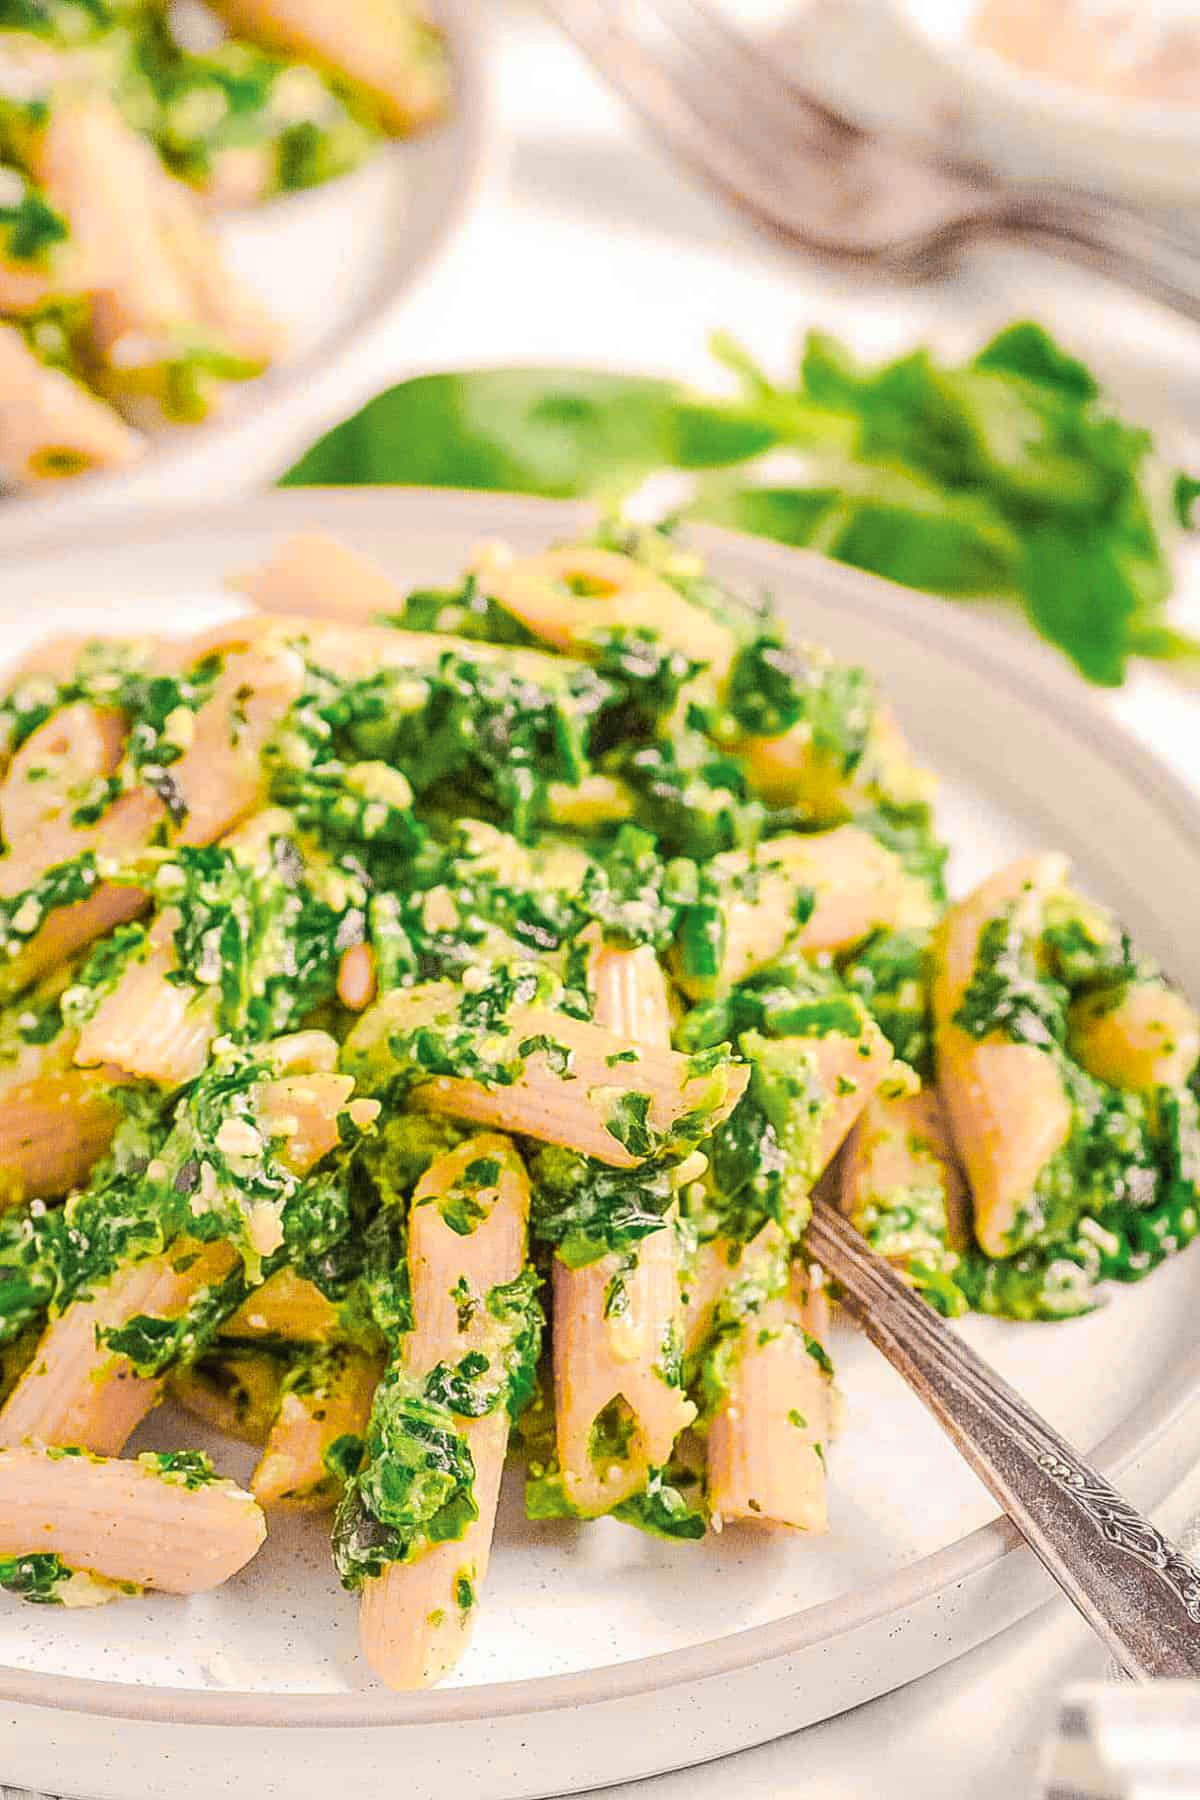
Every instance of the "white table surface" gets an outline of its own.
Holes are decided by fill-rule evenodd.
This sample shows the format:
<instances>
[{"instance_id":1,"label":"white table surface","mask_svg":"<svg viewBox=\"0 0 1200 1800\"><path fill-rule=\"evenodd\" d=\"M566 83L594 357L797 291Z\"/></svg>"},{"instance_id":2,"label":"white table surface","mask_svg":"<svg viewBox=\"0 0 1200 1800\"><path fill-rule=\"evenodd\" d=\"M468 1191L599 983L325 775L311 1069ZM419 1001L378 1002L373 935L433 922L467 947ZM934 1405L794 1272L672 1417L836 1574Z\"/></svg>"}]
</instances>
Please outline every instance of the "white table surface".
<instances>
[{"instance_id":1,"label":"white table surface","mask_svg":"<svg viewBox=\"0 0 1200 1800\"><path fill-rule=\"evenodd\" d=\"M181 484L147 471L120 496L106 497L97 510L224 499L268 480L322 429L390 381L421 370L508 361L585 363L673 374L712 386L720 381L704 347L713 327L728 326L781 374L803 329L814 324L842 332L864 353L884 353L930 336L947 351L965 350L1011 317L1035 314L1102 363L1116 390L1149 417L1200 422L1200 334L1098 282L1015 251L979 253L954 277L926 291L876 287L805 264L756 239L640 138L621 108L530 8L481 0L492 14L502 119L509 146L506 166L494 166L478 211L436 273L385 330L360 347L349 364L315 384L288 418L264 421L240 440L236 459L218 454ZM820 1727L711 1766L608 1792L636 1800L879 1800L918 1794L928 1800L1017 1800L1032 1792L1037 1752L1064 1684L1101 1674L1105 1658L1064 1603L1055 1605L933 1676ZM1200 729L1194 700L1145 675L1113 703L1129 725L1186 768ZM1200 1477L1162 1509L1161 1523L1175 1531L1200 1505ZM1184 610L1200 618L1200 581L1187 581L1197 600Z\"/></svg>"}]
</instances>

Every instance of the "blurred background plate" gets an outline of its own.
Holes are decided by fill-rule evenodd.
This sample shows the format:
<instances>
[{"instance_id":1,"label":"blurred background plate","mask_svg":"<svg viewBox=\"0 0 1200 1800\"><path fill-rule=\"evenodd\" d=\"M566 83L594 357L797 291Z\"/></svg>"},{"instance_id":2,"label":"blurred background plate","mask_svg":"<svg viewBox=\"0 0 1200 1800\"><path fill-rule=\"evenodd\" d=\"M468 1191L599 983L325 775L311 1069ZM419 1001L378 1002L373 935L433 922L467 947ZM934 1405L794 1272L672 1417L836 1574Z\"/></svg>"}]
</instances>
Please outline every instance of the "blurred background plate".
<instances>
[{"instance_id":1,"label":"blurred background plate","mask_svg":"<svg viewBox=\"0 0 1200 1800\"><path fill-rule=\"evenodd\" d=\"M1020 180L1069 182L1142 204L1175 205L1200 200L1200 107L1170 106L1114 98L1029 74L972 41L971 27L982 0L757 0L744 0L777 33L795 78L870 125L894 127ZM1164 0L1142 0L1128 12L1151 11ZM1047 31L1054 12L1053 0L1046 0Z\"/></svg>"},{"instance_id":2,"label":"blurred background plate","mask_svg":"<svg viewBox=\"0 0 1200 1800\"><path fill-rule=\"evenodd\" d=\"M1052 1585L901 1380L847 1327L832 1343L847 1414L830 1462L832 1530L823 1539L765 1538L736 1527L697 1546L665 1545L607 1520L582 1528L524 1521L518 1470L511 1471L476 1639L450 1684L432 1693L393 1695L365 1683L353 1599L337 1588L319 1520L282 1524L247 1571L215 1593L182 1602L154 1595L86 1614L0 1605L0 1779L95 1800L328 1799L329 1791L376 1795L397 1786L407 1800L531 1800L686 1766L786 1733L903 1685L991 1637L1051 1597ZM774 594L797 631L872 669L920 753L944 775L939 817L954 852L949 879L958 893L1022 849L1061 847L1081 879L1196 996L1200 991L1194 896L1200 887L1200 802L1134 742L1111 705L990 622L811 556L707 529L694 535L718 577ZM521 552L573 533L587 516L580 508L501 495L395 490L290 490L97 538L90 547L4 567L0 658L52 630L193 628L232 606L223 577L254 563L295 528L324 528L379 559L401 585L452 581L480 539L506 538ZM1194 1465L1200 1251L1192 1251L1088 1317L1048 1326L972 1317L961 1328L1021 1391L1148 1510ZM134 1450L199 1442L197 1427L162 1408L139 1434ZM221 1469L245 1477L254 1453L222 1440Z\"/></svg>"},{"instance_id":3,"label":"blurred background plate","mask_svg":"<svg viewBox=\"0 0 1200 1800\"><path fill-rule=\"evenodd\" d=\"M264 434L299 449L329 414L351 409L374 379L354 371L395 329L407 299L459 233L487 178L502 175L487 56L486 25L476 0L430 0L430 10L447 36L452 72L451 114L417 138L385 142L352 174L318 188L269 201L253 210L221 216L217 227L231 264L286 327L291 354L263 376L231 394L221 415L198 427L166 427L154 436L144 462L129 473L54 483L32 496L0 496L0 546L77 531L99 516L178 496L217 462L229 468Z\"/></svg>"}]
</instances>

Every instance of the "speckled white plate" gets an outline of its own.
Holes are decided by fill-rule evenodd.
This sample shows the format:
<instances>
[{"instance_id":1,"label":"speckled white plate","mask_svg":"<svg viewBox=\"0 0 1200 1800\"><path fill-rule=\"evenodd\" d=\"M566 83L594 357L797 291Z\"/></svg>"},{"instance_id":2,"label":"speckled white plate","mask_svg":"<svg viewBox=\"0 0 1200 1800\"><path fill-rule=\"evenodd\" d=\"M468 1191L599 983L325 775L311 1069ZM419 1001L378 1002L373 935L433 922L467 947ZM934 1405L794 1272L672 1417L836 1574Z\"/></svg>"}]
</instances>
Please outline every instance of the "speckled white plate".
<instances>
[{"instance_id":1,"label":"speckled white plate","mask_svg":"<svg viewBox=\"0 0 1200 1800\"><path fill-rule=\"evenodd\" d=\"M319 1521L276 1528L258 1561L218 1593L187 1602L151 1597L80 1615L0 1603L0 1780L109 1800L214 1800L226 1792L292 1800L398 1789L409 1800L528 1800L684 1766L781 1734L891 1689L967 1650L1048 1598L1048 1582L900 1380L847 1330L833 1346L847 1402L845 1429L830 1458L833 1529L824 1540L781 1541L734 1529L699 1546L666 1547L612 1523L568 1528L525 1524L515 1482L506 1497L475 1644L451 1684L436 1692L396 1697L371 1684L357 1655L355 1605L331 1575ZM698 533L718 575L773 590L801 632L871 666L922 753L945 774L943 812L958 889L1021 848L1056 845L1190 990L1200 994L1194 903L1200 884L1200 807L1075 680L973 615L776 547L717 532ZM322 525L383 560L400 583L452 579L478 538L502 536L527 550L570 532L578 509L499 496L382 490L283 492L0 572L0 654L7 656L49 628L194 626L223 606L222 575L257 560L291 529ZM1195 1457L1184 1417L1200 1377L1195 1331L1200 1255L1193 1252L1091 1317L1062 1326L1021 1326L974 1318L964 1329L1006 1375L1145 1507L1161 1499ZM141 1445L196 1443L196 1425L163 1409L142 1433ZM244 1475L249 1453L222 1443L220 1465Z\"/></svg>"}]
</instances>

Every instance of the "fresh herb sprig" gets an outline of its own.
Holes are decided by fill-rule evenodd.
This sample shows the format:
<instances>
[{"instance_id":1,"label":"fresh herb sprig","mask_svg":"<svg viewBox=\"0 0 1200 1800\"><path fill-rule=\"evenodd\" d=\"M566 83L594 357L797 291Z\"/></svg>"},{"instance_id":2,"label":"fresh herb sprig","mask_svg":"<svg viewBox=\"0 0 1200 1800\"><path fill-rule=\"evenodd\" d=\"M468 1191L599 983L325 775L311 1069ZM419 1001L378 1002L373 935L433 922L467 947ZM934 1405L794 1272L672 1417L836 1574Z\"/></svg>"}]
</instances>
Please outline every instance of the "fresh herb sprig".
<instances>
[{"instance_id":1,"label":"fresh herb sprig","mask_svg":"<svg viewBox=\"0 0 1200 1800\"><path fill-rule=\"evenodd\" d=\"M1134 658L1191 662L1200 646L1168 623L1173 538L1189 520L1197 483L1166 468L1148 432L1118 417L1092 372L1033 321L1009 325L965 363L946 364L924 347L875 368L859 363L847 347L822 331L808 334L794 380L776 383L726 334L714 338L713 350L738 379L736 400L706 399L673 382L584 370L492 369L420 377L388 390L321 439L284 477L285 485L389 483L465 486L617 502L661 470L726 472L699 480L683 515L736 526L944 596L996 595L1019 603L1028 622L1095 684L1118 686ZM805 458L805 479L764 482L755 463L767 451L797 452Z\"/></svg>"}]
</instances>

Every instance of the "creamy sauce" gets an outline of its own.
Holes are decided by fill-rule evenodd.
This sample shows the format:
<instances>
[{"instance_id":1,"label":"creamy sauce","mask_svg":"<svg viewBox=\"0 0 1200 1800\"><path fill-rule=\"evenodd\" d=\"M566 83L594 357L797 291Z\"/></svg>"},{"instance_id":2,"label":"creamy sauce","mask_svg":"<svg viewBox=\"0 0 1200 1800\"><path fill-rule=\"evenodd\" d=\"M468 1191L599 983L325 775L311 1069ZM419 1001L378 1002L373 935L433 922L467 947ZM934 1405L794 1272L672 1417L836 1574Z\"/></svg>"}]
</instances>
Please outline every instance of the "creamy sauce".
<instances>
[{"instance_id":1,"label":"creamy sauce","mask_svg":"<svg viewBox=\"0 0 1200 1800\"><path fill-rule=\"evenodd\" d=\"M1116 98L1184 106L1200 104L1200 5L1154 5L1138 0L1123 5L1120 0L984 0L971 27L976 41L1025 71Z\"/></svg>"}]
</instances>

